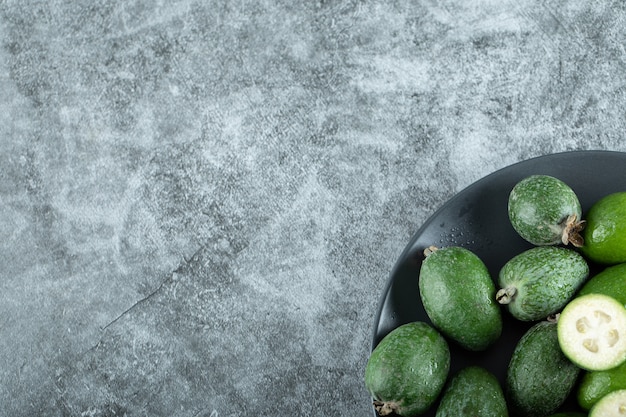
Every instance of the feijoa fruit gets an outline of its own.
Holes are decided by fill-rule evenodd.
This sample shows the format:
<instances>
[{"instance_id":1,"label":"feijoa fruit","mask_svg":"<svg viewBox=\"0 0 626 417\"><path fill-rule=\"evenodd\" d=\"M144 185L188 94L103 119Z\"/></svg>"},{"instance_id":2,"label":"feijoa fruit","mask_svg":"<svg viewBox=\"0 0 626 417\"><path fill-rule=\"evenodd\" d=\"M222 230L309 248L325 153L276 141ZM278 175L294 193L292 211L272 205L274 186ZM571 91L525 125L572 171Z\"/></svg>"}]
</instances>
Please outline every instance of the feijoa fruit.
<instances>
[{"instance_id":1,"label":"feijoa fruit","mask_svg":"<svg viewBox=\"0 0 626 417\"><path fill-rule=\"evenodd\" d=\"M436 329L424 322L411 322L397 327L385 336L372 351L368 360L365 371L365 384L373 400L374 407L379 415L384 416L392 414L403 416L412 416L422 414L431 407L444 387L449 372L450 362L450 352L446 340Z\"/></svg>"},{"instance_id":2,"label":"feijoa fruit","mask_svg":"<svg viewBox=\"0 0 626 417\"><path fill-rule=\"evenodd\" d=\"M604 197L592 205L585 217L586 217L587 224L582 235L584 240L584 244L580 249L585 256L592 261L602 264L616 264L626 262L626 192L617 192Z\"/></svg>"},{"instance_id":3,"label":"feijoa fruit","mask_svg":"<svg viewBox=\"0 0 626 417\"><path fill-rule=\"evenodd\" d=\"M626 308L614 298L601 294L588 294L574 299L565 306L558 319L558 340L562 351L570 360L583 369L592 371L612 369L626 361Z\"/></svg>"},{"instance_id":4,"label":"feijoa fruit","mask_svg":"<svg viewBox=\"0 0 626 417\"><path fill-rule=\"evenodd\" d=\"M505 389L509 402L509 406L512 414L521 416L536 417L546 416L556 411L564 402L575 385L580 369L569 360L561 351L557 337L557 323L546 321L541 321L532 326L522 337L517 344L507 369L505 384Z\"/></svg>"},{"instance_id":5,"label":"feijoa fruit","mask_svg":"<svg viewBox=\"0 0 626 417\"><path fill-rule=\"evenodd\" d=\"M585 295L594 293L607 295L614 298L626 307L626 263L622 263L614 266L609 266L589 279L578 292L577 296Z\"/></svg>"},{"instance_id":6,"label":"feijoa fruit","mask_svg":"<svg viewBox=\"0 0 626 417\"><path fill-rule=\"evenodd\" d=\"M531 175L518 182L510 192L508 200L508 216L513 227L522 238L535 245L551 245L571 243L575 246L579 246L583 243L579 232L584 228L581 206L577 195L568 185L559 179L548 175Z\"/></svg>"},{"instance_id":7,"label":"feijoa fruit","mask_svg":"<svg viewBox=\"0 0 626 417\"><path fill-rule=\"evenodd\" d=\"M527 250L510 259L500 270L498 279L499 289L496 295L497 302L505 305L510 313L516 318L523 321L532 321L544 319L562 309L575 294L588 277L589 273L589 267L585 259L575 250L563 247L553 246L539 246Z\"/></svg>"},{"instance_id":8,"label":"feijoa fruit","mask_svg":"<svg viewBox=\"0 0 626 417\"><path fill-rule=\"evenodd\" d=\"M425 252L426 256L420 268L419 279L419 292L425 311L435 327L448 337L466 349L473 351L480 351L485 349L500 337L502 329L502 319L499 305L495 300L495 285L487 268L480 258L468 249L458 246L440 248L430 247Z\"/></svg>"},{"instance_id":9,"label":"feijoa fruit","mask_svg":"<svg viewBox=\"0 0 626 417\"><path fill-rule=\"evenodd\" d=\"M579 404L583 409L588 410L592 408L602 397L614 391L622 389L626 389L626 361L620 365L612 369L601 371L586 371L582 377L578 386L577 395L577 399Z\"/></svg>"},{"instance_id":10,"label":"feijoa fruit","mask_svg":"<svg viewBox=\"0 0 626 417\"><path fill-rule=\"evenodd\" d=\"M445 389L436 413L436 417L508 417L508 412L506 402L500 383L492 373L479 366L470 366L464 368L455 375Z\"/></svg>"}]
</instances>

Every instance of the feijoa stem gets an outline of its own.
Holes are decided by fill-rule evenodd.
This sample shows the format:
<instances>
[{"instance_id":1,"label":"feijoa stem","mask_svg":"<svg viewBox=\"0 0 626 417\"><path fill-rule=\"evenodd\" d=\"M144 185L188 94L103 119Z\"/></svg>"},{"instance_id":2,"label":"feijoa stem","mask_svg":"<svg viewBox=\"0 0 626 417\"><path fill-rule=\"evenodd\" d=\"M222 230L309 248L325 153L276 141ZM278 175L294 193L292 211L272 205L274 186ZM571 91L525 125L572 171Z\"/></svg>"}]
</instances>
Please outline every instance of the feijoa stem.
<instances>
[{"instance_id":1,"label":"feijoa stem","mask_svg":"<svg viewBox=\"0 0 626 417\"><path fill-rule=\"evenodd\" d=\"M432 245L425 249L424 249L423 253L425 257L427 257L439 249L436 246Z\"/></svg>"},{"instance_id":2,"label":"feijoa stem","mask_svg":"<svg viewBox=\"0 0 626 417\"><path fill-rule=\"evenodd\" d=\"M513 299L517 291L515 287L509 287L501 289L496 293L496 301L500 304L505 305L510 303Z\"/></svg>"},{"instance_id":3,"label":"feijoa stem","mask_svg":"<svg viewBox=\"0 0 626 417\"><path fill-rule=\"evenodd\" d=\"M585 220L578 220L576 214L572 214L565 219L563 223L563 230L561 239L563 244L566 245L570 243L575 247L582 247L584 243L584 240L580 233L584 229L586 222Z\"/></svg>"},{"instance_id":4,"label":"feijoa stem","mask_svg":"<svg viewBox=\"0 0 626 417\"><path fill-rule=\"evenodd\" d=\"M550 315L545 319L549 322L556 323L557 323L560 316L560 313L555 313Z\"/></svg>"},{"instance_id":5,"label":"feijoa stem","mask_svg":"<svg viewBox=\"0 0 626 417\"><path fill-rule=\"evenodd\" d=\"M375 400L373 403L375 409L379 416L386 416L396 412L398 409L398 404L394 402L389 401L387 402Z\"/></svg>"}]
</instances>

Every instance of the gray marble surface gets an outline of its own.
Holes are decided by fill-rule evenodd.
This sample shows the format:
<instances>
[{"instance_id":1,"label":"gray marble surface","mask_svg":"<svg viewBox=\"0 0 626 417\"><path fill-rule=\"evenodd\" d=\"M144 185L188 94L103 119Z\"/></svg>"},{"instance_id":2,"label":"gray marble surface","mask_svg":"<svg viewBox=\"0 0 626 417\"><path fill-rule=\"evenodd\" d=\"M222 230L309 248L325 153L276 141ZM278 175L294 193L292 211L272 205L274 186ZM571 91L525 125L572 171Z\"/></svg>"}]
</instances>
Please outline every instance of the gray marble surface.
<instances>
[{"instance_id":1,"label":"gray marble surface","mask_svg":"<svg viewBox=\"0 0 626 417\"><path fill-rule=\"evenodd\" d=\"M495 170L534 156L577 149L625 150L626 73L626 7L622 1L336 1L302 2L280 1L22 1L0 0L0 416L369 416L372 408L361 378L369 352L377 306L390 271L410 237L433 212L458 191Z\"/></svg>"}]
</instances>

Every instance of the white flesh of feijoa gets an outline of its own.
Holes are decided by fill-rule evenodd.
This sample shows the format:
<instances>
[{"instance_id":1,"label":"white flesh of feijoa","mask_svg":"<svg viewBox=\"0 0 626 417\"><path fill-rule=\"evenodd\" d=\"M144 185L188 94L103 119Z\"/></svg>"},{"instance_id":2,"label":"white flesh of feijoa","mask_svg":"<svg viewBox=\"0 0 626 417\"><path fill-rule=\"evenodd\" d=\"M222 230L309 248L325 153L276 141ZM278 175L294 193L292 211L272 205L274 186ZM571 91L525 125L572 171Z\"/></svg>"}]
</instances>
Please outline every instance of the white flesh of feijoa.
<instances>
[{"instance_id":1,"label":"white flesh of feijoa","mask_svg":"<svg viewBox=\"0 0 626 417\"><path fill-rule=\"evenodd\" d=\"M591 410L589 416L592 417L622 417L626 416L626 389L622 390L618 390L608 394L598 401Z\"/></svg>"},{"instance_id":2,"label":"white flesh of feijoa","mask_svg":"<svg viewBox=\"0 0 626 417\"><path fill-rule=\"evenodd\" d=\"M626 360L626 308L620 303L609 296L598 294L590 294L576 298L566 305L559 317L557 327L559 343L562 351L573 363L586 370L606 370L617 366Z\"/></svg>"}]
</instances>

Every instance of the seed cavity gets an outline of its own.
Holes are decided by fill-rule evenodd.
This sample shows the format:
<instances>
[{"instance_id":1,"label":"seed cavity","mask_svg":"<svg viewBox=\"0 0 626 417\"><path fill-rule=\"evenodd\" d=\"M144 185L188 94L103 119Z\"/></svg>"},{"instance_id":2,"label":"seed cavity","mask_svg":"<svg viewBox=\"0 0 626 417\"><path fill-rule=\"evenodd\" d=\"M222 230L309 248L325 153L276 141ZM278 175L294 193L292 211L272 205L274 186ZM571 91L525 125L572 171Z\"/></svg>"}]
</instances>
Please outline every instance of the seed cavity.
<instances>
[{"instance_id":1,"label":"seed cavity","mask_svg":"<svg viewBox=\"0 0 626 417\"><path fill-rule=\"evenodd\" d=\"M620 404L618 410L619 414L623 414L626 415L626 404Z\"/></svg>"},{"instance_id":2,"label":"seed cavity","mask_svg":"<svg viewBox=\"0 0 626 417\"><path fill-rule=\"evenodd\" d=\"M599 350L598 344L596 339L592 339L588 338L590 339L585 339L582 344L589 351L593 353L597 353Z\"/></svg>"},{"instance_id":3,"label":"seed cavity","mask_svg":"<svg viewBox=\"0 0 626 417\"><path fill-rule=\"evenodd\" d=\"M585 317L581 318L576 321L576 328L579 333L586 333L590 326L589 320Z\"/></svg>"},{"instance_id":4,"label":"seed cavity","mask_svg":"<svg viewBox=\"0 0 626 417\"><path fill-rule=\"evenodd\" d=\"M594 317L598 319L599 323L610 323L612 319L612 317L604 312L600 310L595 310L594 313Z\"/></svg>"},{"instance_id":5,"label":"seed cavity","mask_svg":"<svg viewBox=\"0 0 626 417\"><path fill-rule=\"evenodd\" d=\"M619 340L619 333L617 329L611 329L607 334L607 338L606 336L608 347L613 347Z\"/></svg>"}]
</instances>

